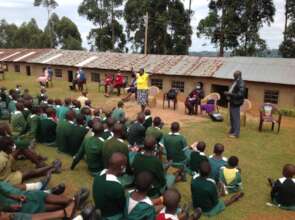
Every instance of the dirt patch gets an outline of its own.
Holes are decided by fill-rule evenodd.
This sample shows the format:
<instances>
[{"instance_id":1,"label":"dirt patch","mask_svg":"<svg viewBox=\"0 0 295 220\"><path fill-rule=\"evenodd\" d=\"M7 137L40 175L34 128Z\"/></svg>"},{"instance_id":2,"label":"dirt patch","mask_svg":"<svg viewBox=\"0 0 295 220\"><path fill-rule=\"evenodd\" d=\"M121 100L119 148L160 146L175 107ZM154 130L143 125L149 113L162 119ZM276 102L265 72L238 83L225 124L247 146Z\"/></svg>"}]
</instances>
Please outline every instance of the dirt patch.
<instances>
[{"instance_id":1,"label":"dirt patch","mask_svg":"<svg viewBox=\"0 0 295 220\"><path fill-rule=\"evenodd\" d=\"M295 213L285 211L278 214L271 213L259 214L252 214L248 216L244 219L242 220L294 220L295 218Z\"/></svg>"}]
</instances>

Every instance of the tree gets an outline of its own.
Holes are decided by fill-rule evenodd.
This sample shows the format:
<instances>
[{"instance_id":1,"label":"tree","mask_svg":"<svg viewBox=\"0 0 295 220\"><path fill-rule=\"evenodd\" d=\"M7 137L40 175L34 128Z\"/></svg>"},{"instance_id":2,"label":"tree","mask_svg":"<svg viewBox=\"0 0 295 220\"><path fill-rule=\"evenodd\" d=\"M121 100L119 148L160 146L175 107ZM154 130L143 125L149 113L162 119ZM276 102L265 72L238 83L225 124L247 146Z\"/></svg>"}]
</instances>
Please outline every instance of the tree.
<instances>
[{"instance_id":1,"label":"tree","mask_svg":"<svg viewBox=\"0 0 295 220\"><path fill-rule=\"evenodd\" d=\"M127 32L129 40L132 42L132 49L136 51L143 52L144 48L145 26L144 17L147 12L149 16L148 35L148 53L161 54L187 54L189 46L191 45L191 36L192 30L189 21L189 11L185 10L183 4L180 0L128 0L125 5L124 15L127 25Z\"/></svg>"},{"instance_id":2,"label":"tree","mask_svg":"<svg viewBox=\"0 0 295 220\"><path fill-rule=\"evenodd\" d=\"M119 23L119 19L122 18L122 10L123 0L84 0L79 7L78 11L81 16L86 16L88 20L92 21L94 25L98 25L99 27L91 30L88 37L89 41L93 43L92 48L102 51L112 50L123 51L125 47L126 42L125 35L123 31L123 26Z\"/></svg>"},{"instance_id":3,"label":"tree","mask_svg":"<svg viewBox=\"0 0 295 220\"><path fill-rule=\"evenodd\" d=\"M224 50L229 49L234 49L239 45L238 38L241 32L240 28L241 24L240 16L242 9L242 1L230 0L224 1L226 0L211 0L208 6L209 8L209 12L208 16L200 21L197 28L197 36L199 37L203 36L211 40L211 44L212 43L219 47L219 56L224 57Z\"/></svg>"},{"instance_id":4,"label":"tree","mask_svg":"<svg viewBox=\"0 0 295 220\"><path fill-rule=\"evenodd\" d=\"M0 48L15 48L14 41L15 43L15 37L18 27L14 24L9 24L5 21L7 20L2 19L0 22Z\"/></svg>"},{"instance_id":5,"label":"tree","mask_svg":"<svg viewBox=\"0 0 295 220\"><path fill-rule=\"evenodd\" d=\"M48 31L50 34L51 46L52 48L54 43L53 40L53 30L51 26L49 20L50 22L50 18L52 10L54 10L57 6L58 8L58 3L54 0L34 0L34 1L33 5L37 7L43 6L43 7L47 8L48 18Z\"/></svg>"}]
</instances>

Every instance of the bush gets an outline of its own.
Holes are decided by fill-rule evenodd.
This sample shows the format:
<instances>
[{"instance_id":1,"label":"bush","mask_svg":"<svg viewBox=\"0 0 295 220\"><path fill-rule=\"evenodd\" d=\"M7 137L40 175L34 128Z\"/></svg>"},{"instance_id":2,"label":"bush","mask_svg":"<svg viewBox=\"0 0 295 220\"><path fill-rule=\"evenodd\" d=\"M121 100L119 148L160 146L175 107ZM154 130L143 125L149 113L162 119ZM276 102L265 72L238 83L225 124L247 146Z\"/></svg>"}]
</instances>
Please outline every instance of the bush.
<instances>
[{"instance_id":1,"label":"bush","mask_svg":"<svg viewBox=\"0 0 295 220\"><path fill-rule=\"evenodd\" d=\"M284 116L293 117L295 117L295 109L280 109L280 113Z\"/></svg>"}]
</instances>

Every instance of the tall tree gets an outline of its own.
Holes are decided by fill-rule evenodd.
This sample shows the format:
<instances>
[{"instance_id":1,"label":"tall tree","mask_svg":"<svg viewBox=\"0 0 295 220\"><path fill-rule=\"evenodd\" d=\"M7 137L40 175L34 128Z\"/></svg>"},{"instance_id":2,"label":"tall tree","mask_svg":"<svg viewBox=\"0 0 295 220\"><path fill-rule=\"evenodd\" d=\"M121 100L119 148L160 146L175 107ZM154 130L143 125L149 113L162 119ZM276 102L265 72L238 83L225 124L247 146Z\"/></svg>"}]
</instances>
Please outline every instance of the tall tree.
<instances>
[{"instance_id":1,"label":"tall tree","mask_svg":"<svg viewBox=\"0 0 295 220\"><path fill-rule=\"evenodd\" d=\"M210 0L208 7L209 7L209 12L208 16L200 21L197 28L197 36L199 37L203 36L211 40L211 43L215 44L219 49L219 56L224 56L224 51L227 49L232 49L239 46L238 37L241 32L240 25L241 27L241 22L240 15L242 11L242 1L244 0L239 1L233 0Z\"/></svg>"},{"instance_id":2,"label":"tall tree","mask_svg":"<svg viewBox=\"0 0 295 220\"><path fill-rule=\"evenodd\" d=\"M132 49L143 53L144 49L145 26L144 17L148 11L149 16L148 35L148 53L163 54L186 54L191 43L191 35L192 31L189 22L189 11L185 10L183 4L180 0L127 0L124 11L124 15L127 25L127 32L129 39L132 43Z\"/></svg>"},{"instance_id":3,"label":"tall tree","mask_svg":"<svg viewBox=\"0 0 295 220\"><path fill-rule=\"evenodd\" d=\"M50 21L50 18L52 10L54 10L57 6L58 8L58 2L57 4L56 0L34 0L34 1L33 5L37 7L43 6L44 7L47 9L48 21L49 27L48 25L49 30L51 43L51 47L55 46L54 45L53 38L53 30L49 21Z\"/></svg>"},{"instance_id":4,"label":"tall tree","mask_svg":"<svg viewBox=\"0 0 295 220\"><path fill-rule=\"evenodd\" d=\"M0 48L15 48L15 36L18 29L18 27L14 24L9 24L5 21L7 20L2 19L1 21L0 19Z\"/></svg>"},{"instance_id":5,"label":"tall tree","mask_svg":"<svg viewBox=\"0 0 295 220\"><path fill-rule=\"evenodd\" d=\"M98 26L98 28L92 29L89 34L88 38L91 43L92 41L92 48L102 51L111 50L123 51L126 43L125 35L123 31L123 26L118 22L122 17L122 10L123 0L83 0L78 10L79 14L87 17L87 19L93 22L93 24Z\"/></svg>"},{"instance_id":6,"label":"tall tree","mask_svg":"<svg viewBox=\"0 0 295 220\"><path fill-rule=\"evenodd\" d=\"M285 18L284 35L284 39L280 46L279 51L280 49L280 53L283 57L290 58L295 58L295 1L293 0L286 0L285 7Z\"/></svg>"}]
</instances>

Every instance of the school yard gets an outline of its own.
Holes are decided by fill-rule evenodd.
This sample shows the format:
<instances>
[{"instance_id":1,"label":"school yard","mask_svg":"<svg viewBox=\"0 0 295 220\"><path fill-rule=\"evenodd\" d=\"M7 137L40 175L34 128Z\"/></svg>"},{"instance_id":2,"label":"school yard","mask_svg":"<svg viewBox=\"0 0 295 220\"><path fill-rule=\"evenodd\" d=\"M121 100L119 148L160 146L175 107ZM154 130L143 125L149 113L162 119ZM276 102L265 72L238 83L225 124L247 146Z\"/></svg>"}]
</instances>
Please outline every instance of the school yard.
<instances>
[{"instance_id":1,"label":"school yard","mask_svg":"<svg viewBox=\"0 0 295 220\"><path fill-rule=\"evenodd\" d=\"M187 138L190 144L198 140L204 140L207 144L206 155L212 154L213 145L219 142L225 144L225 156L237 155L240 159L240 166L242 170L242 177L245 196L241 201L228 208L220 215L210 219L239 220L274 220L295 219L295 213L280 210L266 205L270 198L269 194L270 190L266 178L271 177L277 178L281 176L281 170L284 164L289 163L295 163L295 120L290 118L283 118L283 127L279 135L266 130L260 134L257 130L258 119L252 116L246 127L242 129L241 137L234 140L227 138L226 134L228 129L226 122L220 123L216 123L212 122L205 117L185 116L183 109L173 112L173 110L162 110L161 105L163 101L159 100L159 107L152 109L153 116L159 115L166 121L165 130L167 130L170 122L176 120L181 122L183 127L182 132ZM48 163L57 158L63 160L63 172L59 175L54 175L50 185L54 185L62 182L66 183L67 188L66 193L71 195L81 187L92 188L92 177L88 175L86 166L83 161L78 165L74 171L69 170L72 159L68 156L57 152L56 149L40 145L37 145L37 151L49 157ZM0 87L14 88L17 84L21 84L23 88L28 88L33 96L39 94L39 86L33 77L29 78L20 74L7 73L5 81L0 81ZM91 83L88 86L89 97L92 101L94 106L98 106L107 109L111 109L119 100L116 96L106 99L103 94L98 92L97 84ZM63 81L54 81L54 87L47 90L50 98L78 97L80 92L73 92L69 90L68 83ZM182 195L182 203L191 203L190 190L190 177L188 181L184 183L178 183L176 186L180 191ZM126 103L127 112L130 119L134 117L139 109L134 102ZM19 161L17 165L21 170L32 166L29 162ZM204 217L200 219L208 219Z\"/></svg>"}]
</instances>

